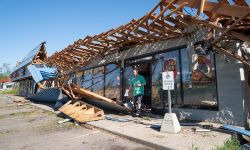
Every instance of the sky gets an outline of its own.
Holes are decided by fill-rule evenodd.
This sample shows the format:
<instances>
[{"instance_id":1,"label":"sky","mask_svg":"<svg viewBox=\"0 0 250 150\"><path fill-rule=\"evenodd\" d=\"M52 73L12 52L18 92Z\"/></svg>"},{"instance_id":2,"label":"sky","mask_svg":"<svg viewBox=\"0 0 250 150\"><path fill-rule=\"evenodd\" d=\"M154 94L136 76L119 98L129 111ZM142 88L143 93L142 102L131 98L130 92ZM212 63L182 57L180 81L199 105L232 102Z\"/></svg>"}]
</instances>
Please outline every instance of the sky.
<instances>
[{"instance_id":1,"label":"sky","mask_svg":"<svg viewBox=\"0 0 250 150\"><path fill-rule=\"evenodd\" d=\"M0 64L5 63L10 63L13 68L17 61L21 61L29 52L43 41L47 41L46 48L49 56L55 52L61 50L80 38L83 38L88 35L94 35L108 30L112 28L115 28L130 21L134 18L140 18L153 8L157 4L159 0L0 0Z\"/></svg>"}]
</instances>

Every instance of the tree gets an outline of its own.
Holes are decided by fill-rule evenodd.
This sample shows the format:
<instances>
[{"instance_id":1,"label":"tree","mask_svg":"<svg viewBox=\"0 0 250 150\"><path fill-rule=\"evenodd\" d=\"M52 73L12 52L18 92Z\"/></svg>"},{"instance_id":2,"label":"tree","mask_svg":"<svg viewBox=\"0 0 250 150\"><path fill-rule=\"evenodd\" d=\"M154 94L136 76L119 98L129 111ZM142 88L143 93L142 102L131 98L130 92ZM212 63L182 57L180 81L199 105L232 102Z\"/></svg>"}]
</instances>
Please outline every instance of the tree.
<instances>
[{"instance_id":1,"label":"tree","mask_svg":"<svg viewBox=\"0 0 250 150\"><path fill-rule=\"evenodd\" d=\"M11 74L11 67L10 63L3 63L0 68L0 80L3 79L9 78L10 72Z\"/></svg>"}]
</instances>

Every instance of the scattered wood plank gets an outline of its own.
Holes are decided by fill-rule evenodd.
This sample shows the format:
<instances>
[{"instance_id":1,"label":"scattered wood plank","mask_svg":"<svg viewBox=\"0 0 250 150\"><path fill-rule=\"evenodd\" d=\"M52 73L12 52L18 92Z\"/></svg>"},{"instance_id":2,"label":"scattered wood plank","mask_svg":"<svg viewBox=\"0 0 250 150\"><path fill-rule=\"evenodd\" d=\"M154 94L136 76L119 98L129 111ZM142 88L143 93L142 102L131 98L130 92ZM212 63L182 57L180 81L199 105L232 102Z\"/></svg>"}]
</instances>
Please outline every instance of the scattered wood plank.
<instances>
[{"instance_id":1,"label":"scattered wood plank","mask_svg":"<svg viewBox=\"0 0 250 150\"><path fill-rule=\"evenodd\" d=\"M104 111L101 109L85 103L81 101L75 101L77 102L69 101L58 110L60 111L71 118L81 123L92 121L95 121L104 119Z\"/></svg>"}]
</instances>

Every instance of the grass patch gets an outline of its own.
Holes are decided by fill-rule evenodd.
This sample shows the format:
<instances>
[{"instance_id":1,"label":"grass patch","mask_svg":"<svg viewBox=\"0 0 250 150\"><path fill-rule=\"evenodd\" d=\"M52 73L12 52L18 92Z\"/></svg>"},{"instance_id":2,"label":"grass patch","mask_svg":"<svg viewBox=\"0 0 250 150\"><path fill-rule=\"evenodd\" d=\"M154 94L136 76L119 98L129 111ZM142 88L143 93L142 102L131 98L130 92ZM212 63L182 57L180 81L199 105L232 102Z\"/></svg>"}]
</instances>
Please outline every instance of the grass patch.
<instances>
[{"instance_id":1,"label":"grass patch","mask_svg":"<svg viewBox=\"0 0 250 150\"><path fill-rule=\"evenodd\" d=\"M0 94L6 94L17 95L18 94L18 90L3 90L5 91L0 91Z\"/></svg>"},{"instance_id":2,"label":"grass patch","mask_svg":"<svg viewBox=\"0 0 250 150\"><path fill-rule=\"evenodd\" d=\"M190 148L189 146L189 150L199 150L199 146L195 145L197 144L192 144Z\"/></svg>"},{"instance_id":3,"label":"grass patch","mask_svg":"<svg viewBox=\"0 0 250 150\"><path fill-rule=\"evenodd\" d=\"M222 146L218 146L214 149L217 150L242 150L242 148L241 148L239 143L235 138L231 138L227 140L226 140Z\"/></svg>"},{"instance_id":4,"label":"grass patch","mask_svg":"<svg viewBox=\"0 0 250 150\"><path fill-rule=\"evenodd\" d=\"M18 116L27 117L32 116L38 114L34 111L28 111L26 112L18 112L9 114L9 116L13 116L18 117Z\"/></svg>"}]
</instances>

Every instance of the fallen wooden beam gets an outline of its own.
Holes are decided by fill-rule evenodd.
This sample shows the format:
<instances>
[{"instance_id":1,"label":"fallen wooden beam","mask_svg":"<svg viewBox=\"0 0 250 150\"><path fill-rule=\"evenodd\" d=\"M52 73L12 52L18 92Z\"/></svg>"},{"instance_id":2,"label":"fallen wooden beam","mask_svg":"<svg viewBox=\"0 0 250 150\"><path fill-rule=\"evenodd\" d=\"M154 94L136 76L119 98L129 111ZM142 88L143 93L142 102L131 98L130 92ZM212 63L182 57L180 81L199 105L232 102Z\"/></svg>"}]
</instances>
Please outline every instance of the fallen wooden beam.
<instances>
[{"instance_id":1,"label":"fallen wooden beam","mask_svg":"<svg viewBox=\"0 0 250 150\"><path fill-rule=\"evenodd\" d=\"M79 95L82 95L84 98L84 96L86 97L90 97L94 98L98 100L102 100L113 104L119 104L115 101L110 99L103 96L97 94L93 92L86 90L82 88L80 88L73 84L70 84L71 90L75 93ZM64 85L63 87L66 89L68 89L68 87Z\"/></svg>"}]
</instances>

